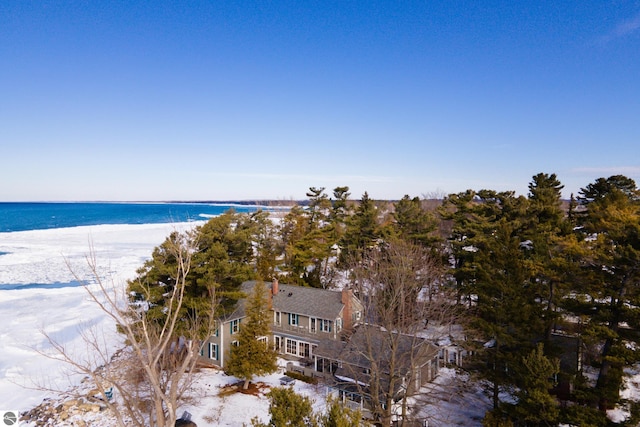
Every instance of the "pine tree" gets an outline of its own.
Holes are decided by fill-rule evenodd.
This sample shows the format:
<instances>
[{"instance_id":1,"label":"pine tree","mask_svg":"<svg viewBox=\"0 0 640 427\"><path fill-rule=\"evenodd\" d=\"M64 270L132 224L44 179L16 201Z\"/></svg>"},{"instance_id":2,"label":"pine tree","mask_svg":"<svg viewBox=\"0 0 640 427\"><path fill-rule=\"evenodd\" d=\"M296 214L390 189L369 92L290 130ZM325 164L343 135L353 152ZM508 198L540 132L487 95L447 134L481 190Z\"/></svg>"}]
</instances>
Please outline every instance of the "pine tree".
<instances>
[{"instance_id":1,"label":"pine tree","mask_svg":"<svg viewBox=\"0 0 640 427\"><path fill-rule=\"evenodd\" d=\"M542 332L540 306L536 300L537 295L532 291L531 284L532 275L526 261L523 247L513 223L502 218L491 233L479 247L475 261L476 269L476 281L474 288L477 299L473 324L486 340L490 340L491 344L478 354L486 362L485 369L481 369L481 374L491 382L494 410L499 409L501 403L499 399L500 392L513 385L514 379L511 373L520 363L522 357L531 347L534 338Z\"/></svg>"},{"instance_id":2,"label":"pine tree","mask_svg":"<svg viewBox=\"0 0 640 427\"><path fill-rule=\"evenodd\" d=\"M257 427L264 427L268 426L281 427L317 427L317 422L316 417L313 412L312 403L309 397L296 394L292 388L277 387L272 389L267 395L269 402L269 410L270 420L268 424L261 423L256 419L252 419L252 426Z\"/></svg>"},{"instance_id":3,"label":"pine tree","mask_svg":"<svg viewBox=\"0 0 640 427\"><path fill-rule=\"evenodd\" d=\"M257 281L251 295L246 301L246 316L241 325L238 338L238 345L231 347L229 362L226 369L229 374L244 380L243 388L247 389L252 378L256 375L263 375L272 373L277 370L277 354L269 344L269 338L271 334L269 310L266 289L263 281Z\"/></svg>"},{"instance_id":4,"label":"pine tree","mask_svg":"<svg viewBox=\"0 0 640 427\"><path fill-rule=\"evenodd\" d=\"M306 195L310 197L308 209L305 210L299 207L293 207L283 221L283 241L285 245L285 268L296 283L315 287L324 287L323 278L328 268L328 263L335 240L335 232L333 224L330 220L331 203L324 191L324 187L317 188L311 187Z\"/></svg>"},{"instance_id":5,"label":"pine tree","mask_svg":"<svg viewBox=\"0 0 640 427\"><path fill-rule=\"evenodd\" d=\"M539 343L528 355L524 356L519 375L520 379L517 394L518 401L515 407L515 418L520 422L524 422L528 426L550 426L557 425L559 414L559 406L556 398L549 393L553 385L553 380L560 370L558 359L550 359L545 356L542 343Z\"/></svg>"},{"instance_id":6,"label":"pine tree","mask_svg":"<svg viewBox=\"0 0 640 427\"><path fill-rule=\"evenodd\" d=\"M375 202L369 196L365 191L354 213L347 222L346 232L343 237L340 245L342 249L341 256L341 263L352 259L360 259L364 250L376 244L376 242L381 235L377 218L378 214Z\"/></svg>"},{"instance_id":7,"label":"pine tree","mask_svg":"<svg viewBox=\"0 0 640 427\"><path fill-rule=\"evenodd\" d=\"M539 173L533 177L532 181L529 185L527 211L524 223L523 239L527 242L527 257L535 276L532 285L538 288L540 303L544 305L543 313L545 325L544 339L548 348L552 331L561 315L558 308L569 290L567 283L567 273L572 272L573 252L568 250L573 241L571 234L571 227L562 208L561 192L563 186L554 174Z\"/></svg>"},{"instance_id":8,"label":"pine tree","mask_svg":"<svg viewBox=\"0 0 640 427\"><path fill-rule=\"evenodd\" d=\"M302 427L359 427L369 425L364 423L360 412L352 410L342 404L338 399L328 398L326 413L322 414L313 413L312 402L309 397L298 395L292 388L275 387L266 395L269 400L269 413L270 419L268 424L262 423L256 417L250 422L253 427L281 426Z\"/></svg>"},{"instance_id":9,"label":"pine tree","mask_svg":"<svg viewBox=\"0 0 640 427\"><path fill-rule=\"evenodd\" d=\"M203 301L203 297L214 289L221 301L221 307L223 311L231 308L240 297L239 286L245 281L255 279L255 257L253 247L257 228L248 214L240 214L233 211L229 211L208 221L203 225L195 229L192 234L197 246L194 256L194 266L191 277L190 294L193 298L188 303L195 305Z\"/></svg>"},{"instance_id":10,"label":"pine tree","mask_svg":"<svg viewBox=\"0 0 640 427\"><path fill-rule=\"evenodd\" d=\"M327 412L319 417L321 427L359 427L363 425L361 411L356 411L349 408L336 399L329 398L327 404Z\"/></svg>"},{"instance_id":11,"label":"pine tree","mask_svg":"<svg viewBox=\"0 0 640 427\"><path fill-rule=\"evenodd\" d=\"M450 223L450 231L448 241L453 267L452 274L454 278L458 302L471 302L472 296L471 288L475 282L475 266L473 261L477 248L473 242L482 237L483 233L481 225L483 219L475 213L478 202L475 190L466 190L468 191L447 196L438 210L440 217L444 222Z\"/></svg>"},{"instance_id":12,"label":"pine tree","mask_svg":"<svg viewBox=\"0 0 640 427\"><path fill-rule=\"evenodd\" d=\"M596 385L600 409L609 409L619 400L619 390L622 382L623 368L639 360L640 352L637 345L640 340L633 331L640 327L640 273L640 193L631 179L618 175L606 179L602 178L582 189L579 199L586 209L581 221L586 256L582 260L585 276L576 292L591 297L584 301L582 311L589 314L585 333L595 342L601 341L600 369Z\"/></svg>"},{"instance_id":13,"label":"pine tree","mask_svg":"<svg viewBox=\"0 0 640 427\"><path fill-rule=\"evenodd\" d=\"M275 277L278 263L278 259L282 254L284 250L279 234L280 230L278 224L271 220L268 212L263 211L259 211L251 215L251 221L255 224L256 230L254 234L254 245L256 261L256 271L258 277Z\"/></svg>"},{"instance_id":14,"label":"pine tree","mask_svg":"<svg viewBox=\"0 0 640 427\"><path fill-rule=\"evenodd\" d=\"M438 240L434 233L437 227L436 219L431 213L423 209L421 200L417 197L411 198L406 194L402 199L394 204L394 210L395 228L398 235L404 239L420 245L430 247Z\"/></svg>"}]
</instances>

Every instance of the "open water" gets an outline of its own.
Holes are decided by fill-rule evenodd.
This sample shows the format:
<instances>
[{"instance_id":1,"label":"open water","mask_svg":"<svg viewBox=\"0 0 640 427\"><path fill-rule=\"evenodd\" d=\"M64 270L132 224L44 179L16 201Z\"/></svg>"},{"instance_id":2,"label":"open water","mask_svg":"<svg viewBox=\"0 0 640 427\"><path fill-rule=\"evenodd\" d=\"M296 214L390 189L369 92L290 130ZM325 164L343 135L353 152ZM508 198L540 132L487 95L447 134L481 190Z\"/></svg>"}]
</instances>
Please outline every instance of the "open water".
<instances>
[{"instance_id":1,"label":"open water","mask_svg":"<svg viewBox=\"0 0 640 427\"><path fill-rule=\"evenodd\" d=\"M60 203L36 202L32 203L20 202L12 203L0 203L0 232L6 232L47 229L105 224L144 224L173 223L205 220L213 216L219 215L230 209L240 212L247 212L256 211L259 207L251 206L226 204L190 203L108 203L98 202L94 203L80 202Z\"/></svg>"}]
</instances>

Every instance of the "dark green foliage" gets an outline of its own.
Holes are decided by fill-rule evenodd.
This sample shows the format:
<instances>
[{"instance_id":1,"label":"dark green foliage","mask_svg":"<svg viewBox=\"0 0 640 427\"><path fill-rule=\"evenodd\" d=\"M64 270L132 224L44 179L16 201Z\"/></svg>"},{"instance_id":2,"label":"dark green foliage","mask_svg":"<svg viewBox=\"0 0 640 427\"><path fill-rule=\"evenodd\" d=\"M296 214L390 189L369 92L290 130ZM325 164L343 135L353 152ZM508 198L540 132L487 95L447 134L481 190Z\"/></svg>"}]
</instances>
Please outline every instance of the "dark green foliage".
<instances>
[{"instance_id":1,"label":"dark green foliage","mask_svg":"<svg viewBox=\"0 0 640 427\"><path fill-rule=\"evenodd\" d=\"M341 242L341 262L354 259L361 259L362 254L365 249L375 246L378 240L381 236L380 229L377 218L378 216L377 208L373 200L369 198L368 193L365 191L353 215L348 219L346 230Z\"/></svg>"},{"instance_id":2,"label":"dark green foliage","mask_svg":"<svg viewBox=\"0 0 640 427\"><path fill-rule=\"evenodd\" d=\"M232 346L226 370L229 374L244 380L244 388L247 389L250 381L256 375L270 374L277 370L277 354L269 344L268 338L271 334L271 319L268 304L266 287L262 281L257 281L252 293L246 301L246 318L243 319L238 336L239 346ZM266 341L259 340L266 339Z\"/></svg>"},{"instance_id":3,"label":"dark green foliage","mask_svg":"<svg viewBox=\"0 0 640 427\"><path fill-rule=\"evenodd\" d=\"M313 412L312 406L312 402L308 397L299 395L290 388L277 387L272 389L267 395L269 402L269 413L270 419L268 424L261 423L256 417L252 421L252 426L257 427L264 427L268 426L281 427L287 426L296 427L353 427L366 426L367 424L362 422L360 411L354 411L342 405L339 401L329 398L327 405L327 412L323 414L317 414Z\"/></svg>"},{"instance_id":4,"label":"dark green foliage","mask_svg":"<svg viewBox=\"0 0 640 427\"><path fill-rule=\"evenodd\" d=\"M166 305L170 303L170 297L175 284L175 273L178 269L177 259L173 253L175 247L191 247L190 266L186 280L185 297L181 311L180 321L175 330L178 335L188 330L201 319L207 318L212 310L211 301L214 294L221 303L220 309L231 307L239 297L238 288L241 283L255 277L255 260L252 243L256 238L259 227L254 216L230 211L212 219L188 233L173 232L160 246L154 249L152 256L137 273L139 277L129 282L129 289L135 301L147 303L149 308L146 315L160 322L164 319Z\"/></svg>"},{"instance_id":5,"label":"dark green foliage","mask_svg":"<svg viewBox=\"0 0 640 427\"><path fill-rule=\"evenodd\" d=\"M312 402L308 397L299 395L289 388L275 387L267 395L270 402L269 408L270 422L266 425L277 427L308 427L317 425L316 418L312 409ZM253 421L253 426L260 426L265 425Z\"/></svg>"},{"instance_id":6,"label":"dark green foliage","mask_svg":"<svg viewBox=\"0 0 640 427\"><path fill-rule=\"evenodd\" d=\"M482 373L492 384L492 390L494 409L498 408L500 402L498 396L501 391L511 386L514 380L511 371L518 366L524 355L528 353L536 337L543 329L541 322L541 307L536 300L536 294L531 292L531 272L525 259L525 249L520 245L521 241L511 223L503 219L496 224L493 233L479 244L475 259L476 271L476 281L473 288L477 297L476 314L473 324L486 340L492 340L493 344L478 355L486 357L486 368Z\"/></svg>"},{"instance_id":7,"label":"dark green foliage","mask_svg":"<svg viewBox=\"0 0 640 427\"><path fill-rule=\"evenodd\" d=\"M394 227L400 238L428 247L432 247L438 239L434 232L438 229L436 219L432 213L423 208L421 200L417 197L411 198L406 194L400 201L396 202L394 206L395 210L393 215L395 220Z\"/></svg>"},{"instance_id":8,"label":"dark green foliage","mask_svg":"<svg viewBox=\"0 0 640 427\"><path fill-rule=\"evenodd\" d=\"M318 383L318 379L314 377L310 377L300 373L294 372L287 372L287 376L310 384L316 384Z\"/></svg>"},{"instance_id":9,"label":"dark green foliage","mask_svg":"<svg viewBox=\"0 0 640 427\"><path fill-rule=\"evenodd\" d=\"M514 409L515 420L528 426L550 426L557 425L559 414L559 405L556 399L549 392L553 386L553 380L560 370L558 359L552 360L545 356L542 342L525 357L518 373L520 380L516 394L518 401Z\"/></svg>"},{"instance_id":10,"label":"dark green foliage","mask_svg":"<svg viewBox=\"0 0 640 427\"><path fill-rule=\"evenodd\" d=\"M360 412L352 410L342 404L337 400L333 399L329 399L327 412L319 417L321 426L326 427L358 427L362 425L361 419L362 417Z\"/></svg>"},{"instance_id":11,"label":"dark green foliage","mask_svg":"<svg viewBox=\"0 0 640 427\"><path fill-rule=\"evenodd\" d=\"M631 199L638 200L638 194L635 181L627 177L620 175L615 175L608 178L598 178L594 183L588 184L585 188L581 189L578 200L581 204L586 205L604 198L610 195L614 192L619 192Z\"/></svg>"},{"instance_id":12,"label":"dark green foliage","mask_svg":"<svg viewBox=\"0 0 640 427\"><path fill-rule=\"evenodd\" d=\"M276 277L276 269L278 265L278 261L284 249L280 235L280 229L269 217L270 213L263 211L250 214L251 220L255 225L255 231L253 235L255 248L255 268L258 278L268 279Z\"/></svg>"},{"instance_id":13,"label":"dark green foliage","mask_svg":"<svg viewBox=\"0 0 640 427\"><path fill-rule=\"evenodd\" d=\"M611 408L618 400L623 368L640 360L636 345L628 345L629 341L640 342L637 331L640 326L640 244L640 195L633 180L620 176L612 176L606 180L602 178L582 189L580 200L586 209L579 220L582 227L579 231L583 236L584 257L581 266L583 279L575 290L590 297L582 300L582 313L589 313L584 333L593 341L603 343L599 356L600 367L596 388L601 409Z\"/></svg>"},{"instance_id":14,"label":"dark green foliage","mask_svg":"<svg viewBox=\"0 0 640 427\"><path fill-rule=\"evenodd\" d=\"M257 277L273 278L281 268L291 283L323 287L332 285L327 275L340 248L339 268L348 268L355 262L368 268L363 261L371 250L384 257L386 248L399 241L434 249L452 266L447 283L439 279L437 286L455 286L458 304L466 308L480 344L472 365L490 384L495 406L485 419L485 424L552 425L558 422L576 425L606 425L606 419L599 410L616 405L625 368L640 360L640 215L640 193L632 179L619 175L596 179L567 204L561 200L562 185L555 174L540 173L532 177L527 197L516 197L513 191L471 190L447 196L435 216L423 208L420 198L405 196L390 209L381 209L365 192L359 202L349 202L349 187L336 187L330 200L323 187L310 187L308 208L293 207L277 228L264 213L246 214L226 213L188 234L172 233L138 272L138 278L129 284L135 300L149 303L147 316L160 322L171 291L175 285L176 259L171 250L185 241L194 248L180 328L186 329L210 310L210 298L215 291L231 308L239 297L238 287L243 281ZM562 378L574 381L568 405L557 412L548 393L547 362L562 357L567 350L551 341L556 330L573 336L587 352L588 359L599 372L596 385L583 381L580 372L565 372ZM516 407L500 400L501 391L518 398ZM447 248L435 239L436 230L447 230ZM405 307L415 305L416 295L408 293ZM391 311L397 318L411 320L401 310Z\"/></svg>"},{"instance_id":15,"label":"dark green foliage","mask_svg":"<svg viewBox=\"0 0 640 427\"><path fill-rule=\"evenodd\" d=\"M346 199L339 202L342 207L336 211L328 197L324 192L324 187L319 188L311 187L306 195L310 198L308 208L294 207L285 217L283 223L282 234L285 251L285 261L283 268L288 271L291 281L304 285L315 287L324 287L323 277L327 275L329 259L343 227L339 221L343 221L343 216L346 212ZM348 187L338 188L337 190L340 197L348 197Z\"/></svg>"}]
</instances>

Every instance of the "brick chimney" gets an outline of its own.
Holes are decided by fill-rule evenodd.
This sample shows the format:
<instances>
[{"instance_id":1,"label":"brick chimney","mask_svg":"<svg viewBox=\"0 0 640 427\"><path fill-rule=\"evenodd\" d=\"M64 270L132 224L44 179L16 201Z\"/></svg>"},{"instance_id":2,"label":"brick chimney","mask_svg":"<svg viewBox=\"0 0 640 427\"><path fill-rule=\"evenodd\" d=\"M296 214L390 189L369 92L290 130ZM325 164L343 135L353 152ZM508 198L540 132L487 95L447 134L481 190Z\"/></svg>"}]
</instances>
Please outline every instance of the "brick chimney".
<instances>
[{"instance_id":1,"label":"brick chimney","mask_svg":"<svg viewBox=\"0 0 640 427\"><path fill-rule=\"evenodd\" d=\"M343 328L347 330L351 330L353 326L352 313L352 303L353 291L350 289L343 288L341 292L341 301L344 305L343 314Z\"/></svg>"},{"instance_id":2,"label":"brick chimney","mask_svg":"<svg viewBox=\"0 0 640 427\"><path fill-rule=\"evenodd\" d=\"M277 295L279 291L278 284L278 279L274 277L271 288L272 292L272 296L273 296Z\"/></svg>"}]
</instances>

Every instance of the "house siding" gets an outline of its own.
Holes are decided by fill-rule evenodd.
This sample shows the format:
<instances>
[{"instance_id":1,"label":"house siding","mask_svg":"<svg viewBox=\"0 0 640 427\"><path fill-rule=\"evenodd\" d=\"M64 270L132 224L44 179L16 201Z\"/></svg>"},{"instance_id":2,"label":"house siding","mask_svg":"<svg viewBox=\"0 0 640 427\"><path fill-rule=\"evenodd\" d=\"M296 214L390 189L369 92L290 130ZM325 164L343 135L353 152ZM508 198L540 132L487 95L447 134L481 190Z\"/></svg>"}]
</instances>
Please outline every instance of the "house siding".
<instances>
[{"instance_id":1,"label":"house siding","mask_svg":"<svg viewBox=\"0 0 640 427\"><path fill-rule=\"evenodd\" d=\"M324 339L339 340L343 331L351 329L361 319L362 305L352 292L344 291L332 291L288 285L279 285L275 281L269 290L269 305L272 312L272 318L270 344L282 355L289 358L312 360L319 341ZM245 314L241 303L239 303L240 309L227 319L219 321L218 336L209 337L203 344L201 356L208 363L224 368L231 344L237 339L237 330L234 326L238 321L240 328ZM209 358L208 348L211 343L218 345L218 360ZM243 285L243 291L248 294L256 282L247 282ZM290 306L297 310L286 309Z\"/></svg>"}]
</instances>

